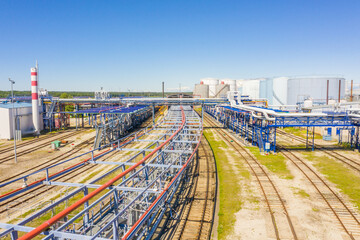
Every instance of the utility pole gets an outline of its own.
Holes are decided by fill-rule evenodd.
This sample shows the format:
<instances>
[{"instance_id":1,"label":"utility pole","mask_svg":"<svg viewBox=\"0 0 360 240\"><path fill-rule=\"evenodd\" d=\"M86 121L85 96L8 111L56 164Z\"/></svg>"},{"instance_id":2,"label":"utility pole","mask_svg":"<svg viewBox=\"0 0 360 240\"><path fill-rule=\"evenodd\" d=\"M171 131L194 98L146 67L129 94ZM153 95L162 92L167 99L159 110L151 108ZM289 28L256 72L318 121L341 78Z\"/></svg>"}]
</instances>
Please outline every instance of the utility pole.
<instances>
[{"instance_id":1,"label":"utility pole","mask_svg":"<svg viewBox=\"0 0 360 240\"><path fill-rule=\"evenodd\" d=\"M163 99L165 95L164 94L164 82L162 82L162 97Z\"/></svg>"},{"instance_id":2,"label":"utility pole","mask_svg":"<svg viewBox=\"0 0 360 240\"><path fill-rule=\"evenodd\" d=\"M14 81L9 78L9 80L11 84L11 88L12 102L12 109L13 125L13 131L14 145L14 149L15 163L17 163L17 159L16 146L16 115L14 113L15 109L14 104L14 99L13 88L13 84L15 84L15 81Z\"/></svg>"}]
</instances>

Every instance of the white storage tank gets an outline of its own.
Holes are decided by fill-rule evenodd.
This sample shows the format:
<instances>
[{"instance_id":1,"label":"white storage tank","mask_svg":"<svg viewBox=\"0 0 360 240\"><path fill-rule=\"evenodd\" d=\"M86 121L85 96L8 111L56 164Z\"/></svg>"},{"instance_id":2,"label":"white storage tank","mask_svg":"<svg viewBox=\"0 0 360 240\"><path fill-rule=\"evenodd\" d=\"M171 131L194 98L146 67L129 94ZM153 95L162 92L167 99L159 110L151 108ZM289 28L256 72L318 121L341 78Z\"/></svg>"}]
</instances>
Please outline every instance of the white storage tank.
<instances>
[{"instance_id":1,"label":"white storage tank","mask_svg":"<svg viewBox=\"0 0 360 240\"><path fill-rule=\"evenodd\" d=\"M202 83L209 86L209 97L214 97L216 93L216 87L219 83L219 80L214 78L203 78L205 79L201 79L201 83Z\"/></svg>"},{"instance_id":2,"label":"white storage tank","mask_svg":"<svg viewBox=\"0 0 360 240\"><path fill-rule=\"evenodd\" d=\"M304 108L308 108L313 106L313 102L312 99L306 99L304 102Z\"/></svg>"},{"instance_id":3,"label":"white storage tank","mask_svg":"<svg viewBox=\"0 0 360 240\"><path fill-rule=\"evenodd\" d=\"M243 85L244 79L238 79L237 81L236 79L236 84L237 90L235 91L239 91L240 95L242 94L243 89Z\"/></svg>"},{"instance_id":4,"label":"white storage tank","mask_svg":"<svg viewBox=\"0 0 360 240\"><path fill-rule=\"evenodd\" d=\"M260 81L263 79L249 79L242 82L242 95L248 95L250 98L255 99L259 99L260 97Z\"/></svg>"},{"instance_id":5,"label":"white storage tank","mask_svg":"<svg viewBox=\"0 0 360 240\"><path fill-rule=\"evenodd\" d=\"M221 79L220 82L222 84L229 85L230 89L230 91L237 91L237 84L236 80L232 79Z\"/></svg>"},{"instance_id":6,"label":"white storage tank","mask_svg":"<svg viewBox=\"0 0 360 240\"><path fill-rule=\"evenodd\" d=\"M216 86L216 92L215 97L218 98L226 98L227 96L227 94L230 90L230 86L227 84L220 84Z\"/></svg>"},{"instance_id":7,"label":"white storage tank","mask_svg":"<svg viewBox=\"0 0 360 240\"><path fill-rule=\"evenodd\" d=\"M337 101L333 99L329 99L328 102L329 105L332 105L336 103Z\"/></svg>"},{"instance_id":8,"label":"white storage tank","mask_svg":"<svg viewBox=\"0 0 360 240\"><path fill-rule=\"evenodd\" d=\"M339 81L340 83L340 99L345 98L345 79L341 77L327 76L307 76L303 77L289 77L288 82L287 105L293 105L302 102L306 99L311 97L314 103L325 103L327 94L327 82L329 79L329 91L328 98L338 100L339 88Z\"/></svg>"},{"instance_id":9,"label":"white storage tank","mask_svg":"<svg viewBox=\"0 0 360 240\"><path fill-rule=\"evenodd\" d=\"M289 77L276 77L272 79L272 97L270 103L270 104L279 106L280 105L289 105L288 100L288 83Z\"/></svg>"},{"instance_id":10,"label":"white storage tank","mask_svg":"<svg viewBox=\"0 0 360 240\"><path fill-rule=\"evenodd\" d=\"M194 89L193 96L196 98L209 98L209 85L201 84L196 84Z\"/></svg>"}]
</instances>

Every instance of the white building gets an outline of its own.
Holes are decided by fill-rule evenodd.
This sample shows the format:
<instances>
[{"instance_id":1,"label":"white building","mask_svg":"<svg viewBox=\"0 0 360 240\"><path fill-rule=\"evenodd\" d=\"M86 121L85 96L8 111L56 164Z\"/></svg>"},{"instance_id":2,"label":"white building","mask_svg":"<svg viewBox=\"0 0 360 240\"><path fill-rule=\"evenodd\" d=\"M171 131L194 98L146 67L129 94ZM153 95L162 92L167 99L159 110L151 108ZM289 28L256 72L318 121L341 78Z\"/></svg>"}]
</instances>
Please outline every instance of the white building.
<instances>
[{"instance_id":1,"label":"white building","mask_svg":"<svg viewBox=\"0 0 360 240\"><path fill-rule=\"evenodd\" d=\"M0 103L0 139L12 139L14 135L13 132L14 120L13 116L16 115L16 130L20 130L22 136L28 134L32 134L35 130L32 117L32 103L14 103L14 109L12 103ZM43 128L43 120L39 112L40 126L40 130L44 129Z\"/></svg>"}]
</instances>

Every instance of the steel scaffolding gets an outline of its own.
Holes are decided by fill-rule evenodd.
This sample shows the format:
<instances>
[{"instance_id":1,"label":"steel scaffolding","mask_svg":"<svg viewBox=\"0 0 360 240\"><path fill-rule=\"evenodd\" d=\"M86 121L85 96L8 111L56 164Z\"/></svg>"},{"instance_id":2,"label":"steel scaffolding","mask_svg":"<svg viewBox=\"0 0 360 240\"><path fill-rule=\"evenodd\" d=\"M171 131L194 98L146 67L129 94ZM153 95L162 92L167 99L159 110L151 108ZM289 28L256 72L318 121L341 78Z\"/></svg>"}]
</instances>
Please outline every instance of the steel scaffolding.
<instances>
[{"instance_id":1,"label":"steel scaffolding","mask_svg":"<svg viewBox=\"0 0 360 240\"><path fill-rule=\"evenodd\" d=\"M179 185L185 178L188 168L194 157L199 145L202 133L202 123L200 118L190 106L171 106L163 120L151 128L133 134L131 139L126 142L120 140L110 143L112 149L96 156L93 151L88 153L92 156L87 160L86 164L103 165L110 165L115 167L89 183L80 183L55 181L53 176L48 175L48 170L43 170L47 174L45 179L36 183L37 184L61 186L71 188L71 192L40 210L30 215L17 224L0 223L0 227L6 230L0 233L0 237L8 235L17 240L19 231L27 233L18 239L30 239L38 235L44 235L44 239L127 239L140 238L149 239L159 224L165 211L171 209L171 201ZM36 228L26 226L34 220L67 202L80 194L81 198L52 217ZM125 154L119 161L108 161L99 159L114 151L133 153L129 155ZM26 187L0 198L0 201L28 190ZM129 148L129 143L134 143L144 147ZM12 181L24 181L29 175ZM0 187L12 183L4 183ZM31 183L26 185L32 187Z\"/></svg>"}]
</instances>

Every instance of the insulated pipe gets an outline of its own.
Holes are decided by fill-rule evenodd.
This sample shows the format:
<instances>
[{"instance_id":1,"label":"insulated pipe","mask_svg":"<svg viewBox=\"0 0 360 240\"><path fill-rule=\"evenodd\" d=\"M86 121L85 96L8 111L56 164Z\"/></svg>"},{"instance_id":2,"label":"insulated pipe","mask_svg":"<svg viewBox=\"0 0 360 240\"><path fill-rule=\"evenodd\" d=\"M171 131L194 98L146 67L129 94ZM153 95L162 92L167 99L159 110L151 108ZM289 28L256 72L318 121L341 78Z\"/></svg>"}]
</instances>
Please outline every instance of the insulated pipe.
<instances>
[{"instance_id":1,"label":"insulated pipe","mask_svg":"<svg viewBox=\"0 0 360 240\"><path fill-rule=\"evenodd\" d=\"M306 117L323 116L327 116L327 114L323 113L278 113L272 110L264 109L253 107L241 105L242 106L231 106L235 108L236 108L253 112L262 112L266 120L271 121L275 121L275 117ZM276 116L274 117L269 117L269 115Z\"/></svg>"},{"instance_id":2,"label":"insulated pipe","mask_svg":"<svg viewBox=\"0 0 360 240\"><path fill-rule=\"evenodd\" d=\"M43 223L31 231L19 238L19 240L26 240L31 239L37 236L51 226L88 201L95 196L109 187L114 183L133 170L143 163L152 156L177 135L185 125L185 116L183 108L181 106L182 118L182 125L164 142L160 146L156 148L137 163L104 184L83 198L79 200L59 213Z\"/></svg>"},{"instance_id":3,"label":"insulated pipe","mask_svg":"<svg viewBox=\"0 0 360 240\"><path fill-rule=\"evenodd\" d=\"M37 71L37 68L31 68L31 83L32 101L32 113L33 123L35 131L35 134L39 134L40 132L39 110L38 91Z\"/></svg>"}]
</instances>

